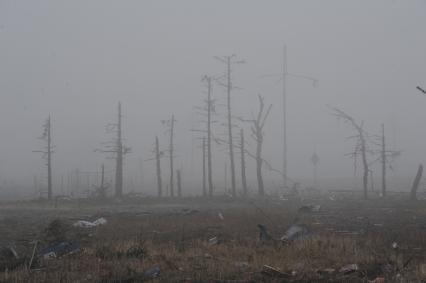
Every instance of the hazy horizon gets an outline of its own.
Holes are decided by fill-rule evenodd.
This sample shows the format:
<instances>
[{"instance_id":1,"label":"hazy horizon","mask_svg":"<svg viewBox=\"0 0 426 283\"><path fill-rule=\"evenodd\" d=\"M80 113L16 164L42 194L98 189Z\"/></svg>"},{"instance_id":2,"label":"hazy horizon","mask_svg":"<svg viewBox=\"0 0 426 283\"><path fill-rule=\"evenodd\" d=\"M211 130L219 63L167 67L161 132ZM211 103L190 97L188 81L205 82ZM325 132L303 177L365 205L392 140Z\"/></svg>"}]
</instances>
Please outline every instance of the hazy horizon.
<instances>
[{"instance_id":1,"label":"hazy horizon","mask_svg":"<svg viewBox=\"0 0 426 283\"><path fill-rule=\"evenodd\" d=\"M0 183L11 179L19 186L32 186L34 175L41 180L45 174L44 160L34 151L41 148L42 125L49 114L52 118L53 140L56 147L53 159L55 189L71 170L96 171L103 162L112 171L115 164L103 154L93 151L111 138L105 131L105 125L116 121L118 100L123 104L125 143L133 149L125 161L125 190L129 192L129 183L142 180L148 184L155 184L155 164L151 161L154 139L157 134L164 150L168 142L161 123L173 114L176 118L176 168L183 170L184 183L191 187L198 185L201 177L201 156L199 135L190 130L201 127L195 108L203 104L205 87L200 79L205 75L217 76L224 73L226 67L212 57L235 54L247 63L234 66L232 79L240 89L234 90L232 98L235 116L248 117L258 109L257 94L265 95L265 102L274 104L265 127L264 157L275 168L282 170L282 89L276 78L261 78L265 75L281 73L282 67L282 48L287 45L288 72L316 78L318 85L303 79L289 77L287 82L288 118L289 178L312 179L311 155L316 151L320 159L318 170L318 179L353 178L353 161L344 155L353 150L352 129L332 116L328 106L339 107L361 122L370 134L379 135L384 122L388 147L403 152L393 165L395 172L389 172L389 178L413 178L417 167L426 161L426 127L421 126L426 119L426 98L415 86L426 86L426 38L424 34L426 1L340 1L336 0L316 1L195 1L21 1L0 0L0 128L2 140L0 151ZM215 134L224 133L225 89L216 83L212 92L217 102L218 122L214 128ZM224 165L228 160L225 146L214 145L213 164L216 183L223 183ZM264 169L265 181L279 183L280 175ZM247 157L249 179L255 179L254 160ZM168 183L168 159L163 159L163 183ZM239 156L236 152L237 189L240 187ZM373 167L376 178L380 173L380 165L376 163ZM247 137L250 150L254 151L254 141ZM248 132L249 126L235 121Z\"/></svg>"}]
</instances>

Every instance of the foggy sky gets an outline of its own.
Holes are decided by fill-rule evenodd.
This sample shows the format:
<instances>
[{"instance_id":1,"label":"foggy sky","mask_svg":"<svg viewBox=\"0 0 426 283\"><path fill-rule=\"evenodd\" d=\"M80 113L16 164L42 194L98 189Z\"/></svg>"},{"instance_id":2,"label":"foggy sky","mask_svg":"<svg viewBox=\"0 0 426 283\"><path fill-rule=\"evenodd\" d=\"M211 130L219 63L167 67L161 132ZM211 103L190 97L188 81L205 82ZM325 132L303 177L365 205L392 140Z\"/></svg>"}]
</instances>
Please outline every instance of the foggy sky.
<instances>
[{"instance_id":1,"label":"foggy sky","mask_svg":"<svg viewBox=\"0 0 426 283\"><path fill-rule=\"evenodd\" d=\"M288 72L315 77L320 83L314 88L310 82L295 78L288 78L288 118L289 176L295 178L311 178L312 168L309 159L315 148L320 158L319 176L323 178L352 176L352 161L343 155L353 149L353 143L345 139L353 132L333 117L326 105L338 106L364 123L366 131L379 135L381 123L385 123L389 147L404 151L395 166L397 176L412 176L419 163L426 161L426 97L414 88L418 85L426 87L426 0L343 1L339 0L309 1L224 1L183 0L179 1L24 1L0 0L0 181L8 178L31 185L33 175L43 176L45 170L39 155L31 152L40 148L41 125L48 115L52 116L54 142L56 149L54 156L54 183L58 184L60 176L75 168L92 171L105 162L109 169L113 168L113 162L94 150L111 137L105 133L105 124L115 121L118 100L123 103L125 143L133 148L126 159L125 168L127 177L140 175L140 160L150 159L155 135L159 135L162 145L166 146L167 140L160 122L174 113L177 119L176 134L177 167L183 170L184 182L198 181L201 157L197 135L189 130L198 127L194 107L200 106L204 97L204 87L200 80L203 75L221 75L226 68L212 57L234 54L246 60L246 64L235 66L233 77L240 89L233 93L235 115L247 117L258 108L256 96L260 92L273 107L265 131L265 157L275 168L282 168L281 83L260 76L281 72L283 44L288 46ZM228 161L225 149L215 145L214 162L216 179L222 180L224 162ZM225 90L216 84L213 95L218 101L218 121L224 121ZM154 163L143 161L143 179L154 183ZM265 172L265 179L280 179L275 173ZM168 173L167 160L163 160L164 179ZM249 178L254 178L254 171L251 163L248 170ZM224 133L224 128L217 124L214 131Z\"/></svg>"}]
</instances>

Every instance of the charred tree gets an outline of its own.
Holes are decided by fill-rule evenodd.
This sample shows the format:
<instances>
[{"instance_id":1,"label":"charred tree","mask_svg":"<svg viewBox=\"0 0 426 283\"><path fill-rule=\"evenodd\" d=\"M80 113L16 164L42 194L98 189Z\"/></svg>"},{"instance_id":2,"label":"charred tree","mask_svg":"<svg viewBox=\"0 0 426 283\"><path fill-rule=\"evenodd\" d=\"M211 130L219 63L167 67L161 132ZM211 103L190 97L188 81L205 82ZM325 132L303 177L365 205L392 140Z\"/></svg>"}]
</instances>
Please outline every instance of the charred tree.
<instances>
[{"instance_id":1,"label":"charred tree","mask_svg":"<svg viewBox=\"0 0 426 283\"><path fill-rule=\"evenodd\" d=\"M206 140L207 139L203 138L202 143L202 171L203 169L202 176L202 182L203 196L205 196L207 195L206 186ZM209 196L212 196L211 193L210 189L209 192Z\"/></svg>"},{"instance_id":2,"label":"charred tree","mask_svg":"<svg viewBox=\"0 0 426 283\"><path fill-rule=\"evenodd\" d=\"M48 200L52 200L53 196L52 187L52 154L54 153L53 149L52 140L52 130L51 119L50 115L49 115L42 127L43 132L42 135L39 139L43 140L45 142L45 146L43 150L32 151L37 152L42 154L42 159L46 160L47 174L47 196Z\"/></svg>"},{"instance_id":3,"label":"charred tree","mask_svg":"<svg viewBox=\"0 0 426 283\"><path fill-rule=\"evenodd\" d=\"M110 153L115 161L115 197L120 198L123 194L123 162L125 154L130 153L130 148L123 145L122 122L122 111L121 102L118 102L118 115L116 123L112 123L107 125L106 130L109 133L116 134L112 141L104 143L105 149L95 150L105 153Z\"/></svg>"},{"instance_id":4,"label":"charred tree","mask_svg":"<svg viewBox=\"0 0 426 283\"><path fill-rule=\"evenodd\" d=\"M214 110L214 102L212 99L212 78L210 77L206 77L207 83L207 138L207 160L208 180L209 196L213 195L212 161L212 132L211 128L212 124L212 114Z\"/></svg>"},{"instance_id":5,"label":"charred tree","mask_svg":"<svg viewBox=\"0 0 426 283\"><path fill-rule=\"evenodd\" d=\"M349 124L356 132L355 137L357 140L355 151L350 155L355 156L359 153L361 154L361 158L363 167L363 181L364 199L368 199L368 178L370 169L369 168L369 164L367 158L367 148L366 133L363 128L363 124L357 123L354 118L350 116L343 111L337 108L332 108L334 114L338 119L342 119L345 123Z\"/></svg>"},{"instance_id":6,"label":"charred tree","mask_svg":"<svg viewBox=\"0 0 426 283\"><path fill-rule=\"evenodd\" d=\"M170 196L173 197L174 197L174 178L173 174L174 170L174 125L175 121L173 113L170 122L170 141L169 148L170 168Z\"/></svg>"},{"instance_id":7,"label":"charred tree","mask_svg":"<svg viewBox=\"0 0 426 283\"><path fill-rule=\"evenodd\" d=\"M423 170L423 166L421 163L418 168L417 173L412 186L410 197L411 200L417 200L417 192L422 176Z\"/></svg>"},{"instance_id":8,"label":"charred tree","mask_svg":"<svg viewBox=\"0 0 426 283\"><path fill-rule=\"evenodd\" d=\"M231 72L232 72L232 67L231 69L232 64L241 63L245 62L241 60L235 60L236 55L230 55L232 56L214 57L218 60L225 64L226 66L225 82L220 84L226 87L226 91L227 97L227 126L228 136L229 156L230 160L231 182L231 192L233 197L236 197L236 183L235 170L234 153L233 138L233 134L232 127L233 129L232 118L231 93L233 88Z\"/></svg>"},{"instance_id":9,"label":"charred tree","mask_svg":"<svg viewBox=\"0 0 426 283\"><path fill-rule=\"evenodd\" d=\"M247 188L246 171L245 152L245 148L244 131L245 130L241 129L240 134L241 142L240 140L240 145L241 163L241 173L242 183L243 195L246 197L248 195Z\"/></svg>"},{"instance_id":10,"label":"charred tree","mask_svg":"<svg viewBox=\"0 0 426 283\"><path fill-rule=\"evenodd\" d=\"M385 197L386 195L386 161L387 163L386 156L385 135L385 133L384 124L382 124L382 147L381 156L382 174L382 197Z\"/></svg>"},{"instance_id":11,"label":"charred tree","mask_svg":"<svg viewBox=\"0 0 426 283\"><path fill-rule=\"evenodd\" d=\"M259 103L259 109L256 117L249 120L245 119L239 119L245 122L248 122L252 125L250 126L251 132L251 137L255 140L256 144L256 152L254 155L250 154L255 159L256 163L256 173L258 185L258 195L264 195L264 185L262 171L262 167L265 161L262 156L263 143L264 139L264 133L263 129L272 107L272 103L265 109L264 99L259 93L258 97Z\"/></svg>"},{"instance_id":12,"label":"charred tree","mask_svg":"<svg viewBox=\"0 0 426 283\"><path fill-rule=\"evenodd\" d=\"M117 148L116 157L116 163L115 184L115 196L117 197L121 197L123 193L123 152L122 131L122 117L121 102L119 102L118 105L118 110L117 131L117 141L116 150Z\"/></svg>"},{"instance_id":13,"label":"charred tree","mask_svg":"<svg viewBox=\"0 0 426 283\"><path fill-rule=\"evenodd\" d=\"M155 151L156 167L157 185L157 189L158 197L162 197L162 184L161 169L161 165L160 160L161 156L159 144L159 140L157 136L155 138Z\"/></svg>"},{"instance_id":14,"label":"charred tree","mask_svg":"<svg viewBox=\"0 0 426 283\"><path fill-rule=\"evenodd\" d=\"M176 171L177 177L177 187L178 191L177 194L180 199L182 196L182 192L181 177L181 171L179 170Z\"/></svg>"}]
</instances>

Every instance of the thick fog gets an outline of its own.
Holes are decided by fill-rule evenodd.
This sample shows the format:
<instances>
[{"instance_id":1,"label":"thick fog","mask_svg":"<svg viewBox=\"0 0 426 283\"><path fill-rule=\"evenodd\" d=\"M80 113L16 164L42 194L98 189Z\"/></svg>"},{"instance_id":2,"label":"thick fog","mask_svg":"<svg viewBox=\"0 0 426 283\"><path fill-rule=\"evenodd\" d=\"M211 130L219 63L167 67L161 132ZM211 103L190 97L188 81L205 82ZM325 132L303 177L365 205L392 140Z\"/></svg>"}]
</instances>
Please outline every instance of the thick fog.
<instances>
[{"instance_id":1,"label":"thick fog","mask_svg":"<svg viewBox=\"0 0 426 283\"><path fill-rule=\"evenodd\" d=\"M426 161L426 96L416 89L416 85L426 87L426 1L383 0L379 1L249 1L245 0L233 1L24 1L0 0L0 181L5 189L10 184L33 191L33 176L44 181L46 168L40 154L32 152L42 147L42 125L49 114L52 118L53 141L56 147L53 159L54 190L58 191L62 178L66 178L75 169L94 172L104 163L108 171L114 170L114 163L107 155L93 151L112 138L105 131L105 125L116 121L118 100L123 104L123 133L132 151L125 159L125 191L155 192L155 162L151 161L154 139L157 134L163 149L167 148L168 138L160 120L167 120L174 113L176 120L176 168L182 170L184 184L195 194L200 185L201 165L200 135L190 130L202 128L196 109L205 99L205 87L201 80L204 75L221 76L226 66L212 57L235 54L246 63L233 66L233 81L239 88L231 92L235 115L248 118L258 110L257 93L264 95L266 104L273 103L272 112L265 125L264 157L275 168L282 170L282 87L277 78L261 77L270 74L278 74L282 71L283 45L287 46L288 72L318 79L316 86L306 79L287 77L288 113L288 175L294 180L308 180L312 178L312 164L309 160L315 149L320 159L318 174L320 180L353 178L353 161L344 154L353 151L352 129L332 116L328 105L338 107L364 123L365 131L379 135L384 122L389 149L402 150L402 155L394 162L390 178L413 178L418 164ZM223 187L224 165L228 161L226 147L215 144L213 149L214 181L217 188ZM213 95L217 102L217 122L213 131L218 135L224 133L226 91L221 85L213 84ZM265 169L266 187L280 184L280 175ZM255 180L254 160L247 157L249 181ZM168 159L162 159L164 183L168 180ZM237 187L239 187L239 154L235 155L237 167ZM254 151L254 141L247 137L250 151ZM379 164L373 164L373 169L379 177ZM249 131L248 124L234 122Z\"/></svg>"}]
</instances>

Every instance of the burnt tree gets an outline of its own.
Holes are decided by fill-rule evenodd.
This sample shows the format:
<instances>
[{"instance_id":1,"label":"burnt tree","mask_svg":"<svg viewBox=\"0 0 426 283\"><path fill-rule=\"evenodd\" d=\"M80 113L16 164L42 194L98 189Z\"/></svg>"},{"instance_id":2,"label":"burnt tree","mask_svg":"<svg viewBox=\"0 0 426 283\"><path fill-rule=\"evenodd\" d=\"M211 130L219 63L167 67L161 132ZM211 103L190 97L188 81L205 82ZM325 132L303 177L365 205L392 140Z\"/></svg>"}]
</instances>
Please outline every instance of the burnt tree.
<instances>
[{"instance_id":1,"label":"burnt tree","mask_svg":"<svg viewBox=\"0 0 426 283\"><path fill-rule=\"evenodd\" d=\"M175 121L174 115L173 113L170 120L163 120L161 121L163 125L165 125L166 129L166 133L168 133L169 142L169 146L168 151L169 156L170 176L169 180L170 194L171 197L174 197L174 145L174 130L176 119Z\"/></svg>"},{"instance_id":2,"label":"burnt tree","mask_svg":"<svg viewBox=\"0 0 426 283\"><path fill-rule=\"evenodd\" d=\"M418 168L416 176L413 183L410 195L410 199L413 200L417 200L417 196L416 196L419 185L422 177L423 170L423 166L421 163Z\"/></svg>"},{"instance_id":3,"label":"burnt tree","mask_svg":"<svg viewBox=\"0 0 426 283\"><path fill-rule=\"evenodd\" d=\"M248 195L247 188L246 171L245 152L245 148L244 131L242 128L240 131L240 145L241 163L241 173L242 183L243 195L246 196Z\"/></svg>"},{"instance_id":4,"label":"burnt tree","mask_svg":"<svg viewBox=\"0 0 426 283\"><path fill-rule=\"evenodd\" d=\"M234 54L229 56L213 57L226 65L226 72L224 77L224 81L220 82L219 83L226 88L227 100L226 106L227 108L227 126L228 136L229 156L230 160L231 182L231 192L233 197L236 197L236 188L235 165L234 157L233 134L233 130L232 132L233 127L232 118L231 93L233 88L235 88L232 83L232 77L231 73L233 64L244 63L244 61L235 59L236 55Z\"/></svg>"},{"instance_id":5,"label":"burnt tree","mask_svg":"<svg viewBox=\"0 0 426 283\"><path fill-rule=\"evenodd\" d=\"M111 153L114 160L116 164L115 169L115 197L122 198L123 190L123 161L126 154L130 152L130 148L123 144L122 123L122 111L121 102L118 102L118 115L116 123L111 123L106 126L106 132L111 133L116 136L111 141L104 143L104 148L94 151L99 151L105 153Z\"/></svg>"},{"instance_id":6,"label":"burnt tree","mask_svg":"<svg viewBox=\"0 0 426 283\"><path fill-rule=\"evenodd\" d=\"M264 98L259 93L258 97L259 105L259 109L256 117L248 120L246 119L241 119L242 121L250 123L251 137L255 140L256 144L256 152L253 156L256 162L256 173L258 185L258 195L264 195L264 185L262 171L262 167L265 161L262 157L262 153L264 137L264 127L267 119L270 113L272 107L271 103L266 109L265 107Z\"/></svg>"},{"instance_id":7,"label":"burnt tree","mask_svg":"<svg viewBox=\"0 0 426 283\"><path fill-rule=\"evenodd\" d=\"M364 131L362 123L358 123L355 119L347 114L343 111L337 108L331 108L333 112L333 115L337 117L338 119L342 119L345 123L349 124L356 132L356 135L353 137L357 139L356 146L354 152L350 154L355 157L359 153L361 154L361 158L363 167L363 182L364 198L367 199L368 197L368 184L369 168L369 164L367 158L367 141L366 139L367 133Z\"/></svg>"},{"instance_id":8,"label":"burnt tree","mask_svg":"<svg viewBox=\"0 0 426 283\"><path fill-rule=\"evenodd\" d=\"M53 149L52 140L52 130L51 119L50 115L49 115L42 127L42 135L39 139L43 140L45 143L44 149L42 150L32 151L35 152L42 153L42 157L45 161L46 159L47 173L47 194L48 200L52 200L53 196L52 187L52 154L54 153Z\"/></svg>"},{"instance_id":9,"label":"burnt tree","mask_svg":"<svg viewBox=\"0 0 426 283\"><path fill-rule=\"evenodd\" d=\"M158 197L162 197L162 184L161 169L161 165L160 161L161 155L159 144L159 140L157 136L155 138L155 151L156 167L157 185L157 189Z\"/></svg>"}]
</instances>

